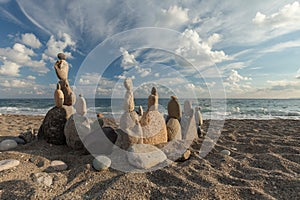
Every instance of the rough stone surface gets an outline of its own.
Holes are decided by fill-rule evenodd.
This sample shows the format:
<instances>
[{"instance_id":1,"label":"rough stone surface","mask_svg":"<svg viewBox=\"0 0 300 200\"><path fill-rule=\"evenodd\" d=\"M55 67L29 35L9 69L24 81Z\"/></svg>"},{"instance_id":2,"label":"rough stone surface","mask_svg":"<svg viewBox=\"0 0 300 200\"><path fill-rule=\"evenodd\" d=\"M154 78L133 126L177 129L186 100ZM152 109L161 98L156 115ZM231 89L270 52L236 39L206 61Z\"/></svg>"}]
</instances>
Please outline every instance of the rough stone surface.
<instances>
[{"instance_id":1,"label":"rough stone surface","mask_svg":"<svg viewBox=\"0 0 300 200\"><path fill-rule=\"evenodd\" d=\"M181 112L180 105L176 96L171 96L171 100L169 101L167 109L168 109L168 114L170 119L171 118L180 119L181 117Z\"/></svg>"},{"instance_id":2,"label":"rough stone surface","mask_svg":"<svg viewBox=\"0 0 300 200\"><path fill-rule=\"evenodd\" d=\"M62 106L64 102L64 95L61 89L61 88L60 84L57 84L57 88L54 93L55 105L57 107L62 107Z\"/></svg>"},{"instance_id":3,"label":"rough stone surface","mask_svg":"<svg viewBox=\"0 0 300 200\"><path fill-rule=\"evenodd\" d=\"M101 127L102 128L104 124L104 122L103 118L97 118L95 121L90 124L91 130L91 132L93 132Z\"/></svg>"},{"instance_id":4,"label":"rough stone surface","mask_svg":"<svg viewBox=\"0 0 300 200\"><path fill-rule=\"evenodd\" d=\"M62 161L58 160L53 160L55 161L51 161L50 166L53 170L58 171L63 171L67 169L68 167L66 163Z\"/></svg>"},{"instance_id":5,"label":"rough stone surface","mask_svg":"<svg viewBox=\"0 0 300 200\"><path fill-rule=\"evenodd\" d=\"M63 53L58 53L57 56L59 60L66 60L66 55Z\"/></svg>"},{"instance_id":6,"label":"rough stone surface","mask_svg":"<svg viewBox=\"0 0 300 200\"><path fill-rule=\"evenodd\" d=\"M166 156L161 150L156 147L152 145L146 144L134 144L128 149L127 156L129 163L134 166L141 169L148 169L153 167L165 161L166 161L167 157Z\"/></svg>"},{"instance_id":7,"label":"rough stone surface","mask_svg":"<svg viewBox=\"0 0 300 200\"><path fill-rule=\"evenodd\" d=\"M138 125L138 120L139 118L136 112L132 111L133 112L124 112L121 117L120 120L120 127L122 130L133 129L136 125L137 123Z\"/></svg>"},{"instance_id":8,"label":"rough stone surface","mask_svg":"<svg viewBox=\"0 0 300 200\"><path fill-rule=\"evenodd\" d=\"M83 149L84 147L83 142L82 144L82 139L88 135L90 131L90 126L88 118L84 116L79 115L76 113L72 115L67 121L64 128L64 133L66 140L66 144L71 148L75 150Z\"/></svg>"},{"instance_id":9,"label":"rough stone surface","mask_svg":"<svg viewBox=\"0 0 300 200\"><path fill-rule=\"evenodd\" d=\"M78 100L77 100L75 105L76 113L82 116L86 115L87 111L86 101L84 97L80 94Z\"/></svg>"},{"instance_id":10,"label":"rough stone surface","mask_svg":"<svg viewBox=\"0 0 300 200\"><path fill-rule=\"evenodd\" d=\"M92 132L87 136L85 137L83 141L86 149L87 149L88 152L94 155L100 155L102 154L107 155L111 154L112 150L113 147L117 139L117 134L114 129L113 129L110 127L106 127L100 128L99 126L99 128Z\"/></svg>"},{"instance_id":11,"label":"rough stone surface","mask_svg":"<svg viewBox=\"0 0 300 200\"><path fill-rule=\"evenodd\" d=\"M8 159L4 160L1 160L0 163L0 172L4 170L10 169L19 165L21 163L17 160L13 159Z\"/></svg>"},{"instance_id":12,"label":"rough stone surface","mask_svg":"<svg viewBox=\"0 0 300 200\"><path fill-rule=\"evenodd\" d=\"M193 140L198 137L197 132L197 128L194 115L194 111L192 107L192 105L190 101L185 101L184 104L184 109L182 117L180 123L181 123L182 139L187 140Z\"/></svg>"},{"instance_id":13,"label":"rough stone surface","mask_svg":"<svg viewBox=\"0 0 300 200\"><path fill-rule=\"evenodd\" d=\"M132 91L133 90L133 86L132 79L130 78L126 78L124 81L124 85L127 91Z\"/></svg>"},{"instance_id":14,"label":"rough stone surface","mask_svg":"<svg viewBox=\"0 0 300 200\"><path fill-rule=\"evenodd\" d=\"M17 147L18 145L16 141L11 139L5 139L7 140L3 140L0 144L0 149L1 151L5 151L13 149Z\"/></svg>"},{"instance_id":15,"label":"rough stone surface","mask_svg":"<svg viewBox=\"0 0 300 200\"><path fill-rule=\"evenodd\" d=\"M135 144L139 144L143 143L142 133L142 129L141 126L137 125L132 129L128 130L130 129L125 130L119 129L116 130L117 134L118 132L118 137L116 143L116 145L125 150L127 150L131 145Z\"/></svg>"},{"instance_id":16,"label":"rough stone surface","mask_svg":"<svg viewBox=\"0 0 300 200\"><path fill-rule=\"evenodd\" d=\"M69 118L73 113L73 107L71 106L64 106L60 108L55 107L48 111L40 128L38 134L38 138L40 139L44 139L49 143L55 144L58 145L66 144L66 139L64 133L64 127L66 123Z\"/></svg>"},{"instance_id":17,"label":"rough stone surface","mask_svg":"<svg viewBox=\"0 0 300 200\"><path fill-rule=\"evenodd\" d=\"M43 185L50 187L51 186L53 182L53 178L50 176L45 172L41 172L39 173L33 174L32 176L33 182Z\"/></svg>"},{"instance_id":18,"label":"rough stone surface","mask_svg":"<svg viewBox=\"0 0 300 200\"><path fill-rule=\"evenodd\" d=\"M111 165L111 161L110 158L107 157L107 156L99 155L101 156L97 156L93 161L93 165L94 169L96 169L98 171L104 170L108 169Z\"/></svg>"},{"instance_id":19,"label":"rough stone surface","mask_svg":"<svg viewBox=\"0 0 300 200\"><path fill-rule=\"evenodd\" d=\"M174 140L167 143L156 145L159 148L163 151L169 160L176 161L183 161L189 158L188 151L187 153L189 146L190 148L190 144L188 141L180 140Z\"/></svg>"},{"instance_id":20,"label":"rough stone surface","mask_svg":"<svg viewBox=\"0 0 300 200\"><path fill-rule=\"evenodd\" d=\"M167 127L166 129L165 121L162 114L157 111L148 111L146 112L145 112L141 120L141 124L143 133L143 144L156 144L163 143L167 142L168 138Z\"/></svg>"},{"instance_id":21,"label":"rough stone surface","mask_svg":"<svg viewBox=\"0 0 300 200\"><path fill-rule=\"evenodd\" d=\"M125 94L124 100L124 104L123 107L125 112L130 112L134 111L135 104L134 103L134 99L133 92L131 91L127 91Z\"/></svg>"},{"instance_id":22,"label":"rough stone surface","mask_svg":"<svg viewBox=\"0 0 300 200\"><path fill-rule=\"evenodd\" d=\"M76 100L76 96L73 92L69 84L68 80L60 80L59 83L62 91L64 95L64 105L70 106L75 104Z\"/></svg>"},{"instance_id":23,"label":"rough stone surface","mask_svg":"<svg viewBox=\"0 0 300 200\"><path fill-rule=\"evenodd\" d=\"M180 124L178 120L179 119L172 118L168 121L167 125L168 141L175 140L173 139L180 140L182 139L181 128Z\"/></svg>"},{"instance_id":24,"label":"rough stone surface","mask_svg":"<svg viewBox=\"0 0 300 200\"><path fill-rule=\"evenodd\" d=\"M64 60L60 60L56 61L56 62L54 66L56 73L57 77L61 80L67 80L68 78L68 72L69 68L68 63Z\"/></svg>"}]
</instances>

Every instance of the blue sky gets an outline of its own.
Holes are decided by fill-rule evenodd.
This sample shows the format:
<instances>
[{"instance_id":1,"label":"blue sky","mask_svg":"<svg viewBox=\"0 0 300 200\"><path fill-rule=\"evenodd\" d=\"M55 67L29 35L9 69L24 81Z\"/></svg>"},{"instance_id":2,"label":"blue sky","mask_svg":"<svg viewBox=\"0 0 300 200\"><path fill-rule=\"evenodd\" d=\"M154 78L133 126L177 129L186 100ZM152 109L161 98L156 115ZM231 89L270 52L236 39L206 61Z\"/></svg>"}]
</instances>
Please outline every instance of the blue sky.
<instances>
[{"instance_id":1,"label":"blue sky","mask_svg":"<svg viewBox=\"0 0 300 200\"><path fill-rule=\"evenodd\" d=\"M76 93L82 93L86 96L109 97L114 96L121 97L124 93L122 83L125 77L133 77L135 97L146 97L154 83L158 86L160 96L174 95L185 97L221 97L225 95L230 98L300 98L300 2L284 0L255 0L251 1L235 0L218 1L214 0L207 1L193 0L173 1L139 0L117 1L78 0L66 1L0 0L0 98L52 98L57 80L53 67L58 52L65 52L68 56L68 61L70 65L69 80ZM110 57L114 59L106 63Z\"/></svg>"}]
</instances>

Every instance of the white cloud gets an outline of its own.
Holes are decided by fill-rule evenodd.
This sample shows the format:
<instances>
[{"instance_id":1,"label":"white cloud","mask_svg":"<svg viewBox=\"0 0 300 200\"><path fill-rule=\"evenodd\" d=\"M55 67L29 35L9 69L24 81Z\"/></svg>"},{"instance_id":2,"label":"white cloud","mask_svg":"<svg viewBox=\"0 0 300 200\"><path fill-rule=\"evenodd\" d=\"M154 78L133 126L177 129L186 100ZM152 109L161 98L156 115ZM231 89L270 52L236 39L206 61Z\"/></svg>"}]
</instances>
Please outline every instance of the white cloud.
<instances>
[{"instance_id":1,"label":"white cloud","mask_svg":"<svg viewBox=\"0 0 300 200\"><path fill-rule=\"evenodd\" d=\"M22 43L29 46L33 48L40 48L42 45L38 38L32 33L24 33L26 34L22 34L21 39Z\"/></svg>"},{"instance_id":2,"label":"white cloud","mask_svg":"<svg viewBox=\"0 0 300 200\"><path fill-rule=\"evenodd\" d=\"M239 74L238 73L236 70L231 70L230 74L226 80L229 82L235 83L245 80L245 81L249 80L253 80L251 78L242 76Z\"/></svg>"},{"instance_id":3,"label":"white cloud","mask_svg":"<svg viewBox=\"0 0 300 200\"><path fill-rule=\"evenodd\" d=\"M55 36L51 35L50 38L47 43L47 48L42 55L42 58L45 60L50 60L51 62L55 62L56 58L58 53L63 52L67 57L68 58L72 58L72 56L71 52L65 52L65 50L68 46L69 47L72 49L74 49L76 44L72 39L69 34L60 32L58 35L58 37L56 40Z\"/></svg>"},{"instance_id":4,"label":"white cloud","mask_svg":"<svg viewBox=\"0 0 300 200\"><path fill-rule=\"evenodd\" d=\"M259 25L264 25L262 26L268 25L274 28L293 26L290 28L296 29L300 29L299 25L298 24L300 20L300 5L298 1L296 1L291 4L286 5L277 12L274 13L268 16L259 12L258 11L253 21L253 22Z\"/></svg>"},{"instance_id":5,"label":"white cloud","mask_svg":"<svg viewBox=\"0 0 300 200\"><path fill-rule=\"evenodd\" d=\"M120 50L120 51L122 54L122 58L121 67L125 70L127 70L133 67L138 66L138 62L135 59L135 58L133 54L129 54L128 52L125 48L121 47Z\"/></svg>"},{"instance_id":6,"label":"white cloud","mask_svg":"<svg viewBox=\"0 0 300 200\"><path fill-rule=\"evenodd\" d=\"M217 34L214 34L209 37L206 41L202 40L199 35L195 30L190 29L186 29L182 34L180 46L176 49L176 53L186 58L187 59L197 67L209 66L215 63L217 63L232 59L222 51L216 51L212 50L212 45L220 41L221 36Z\"/></svg>"},{"instance_id":7,"label":"white cloud","mask_svg":"<svg viewBox=\"0 0 300 200\"><path fill-rule=\"evenodd\" d=\"M32 85L32 83L30 82L28 82L24 80L19 79L16 79L12 80L5 80L4 82L0 83L1 86L9 88L22 88L31 87Z\"/></svg>"},{"instance_id":8,"label":"white cloud","mask_svg":"<svg viewBox=\"0 0 300 200\"><path fill-rule=\"evenodd\" d=\"M81 75L79 79L79 83L82 85L91 85L95 86L97 85L99 80L101 77L101 75L97 73L86 73L82 75Z\"/></svg>"},{"instance_id":9,"label":"white cloud","mask_svg":"<svg viewBox=\"0 0 300 200\"><path fill-rule=\"evenodd\" d=\"M230 70L233 69L233 70L242 69L248 66L247 65L247 64L243 62L234 62L229 64L228 64L221 67L220 66L220 70L224 71L230 69Z\"/></svg>"},{"instance_id":10,"label":"white cloud","mask_svg":"<svg viewBox=\"0 0 300 200\"><path fill-rule=\"evenodd\" d=\"M3 65L0 65L0 74L3 75L14 76L18 76L21 74L19 74L21 66L13 62L8 61L4 60L3 63Z\"/></svg>"},{"instance_id":11,"label":"white cloud","mask_svg":"<svg viewBox=\"0 0 300 200\"><path fill-rule=\"evenodd\" d=\"M180 7L181 6L174 5L172 6L171 6L167 9L161 9L161 13L157 16L158 21L156 25L160 27L165 27L172 28L179 27L188 22L189 20L189 18L188 13L189 9Z\"/></svg>"},{"instance_id":12,"label":"white cloud","mask_svg":"<svg viewBox=\"0 0 300 200\"><path fill-rule=\"evenodd\" d=\"M36 60L33 60L31 57L36 55L33 50L28 48L24 45L19 43L15 43L11 49L10 47L4 48L0 48L0 60L4 63L1 67L1 70L3 74L14 76L18 76L19 74L19 68L24 67L30 67L30 69L36 72L42 73L46 73L50 70L45 66L45 62L41 60L40 61Z\"/></svg>"},{"instance_id":13,"label":"white cloud","mask_svg":"<svg viewBox=\"0 0 300 200\"><path fill-rule=\"evenodd\" d=\"M269 47L261 51L263 53L280 52L284 50L289 48L300 47L300 40L292 40L294 41L290 41L276 44L276 45Z\"/></svg>"}]
</instances>

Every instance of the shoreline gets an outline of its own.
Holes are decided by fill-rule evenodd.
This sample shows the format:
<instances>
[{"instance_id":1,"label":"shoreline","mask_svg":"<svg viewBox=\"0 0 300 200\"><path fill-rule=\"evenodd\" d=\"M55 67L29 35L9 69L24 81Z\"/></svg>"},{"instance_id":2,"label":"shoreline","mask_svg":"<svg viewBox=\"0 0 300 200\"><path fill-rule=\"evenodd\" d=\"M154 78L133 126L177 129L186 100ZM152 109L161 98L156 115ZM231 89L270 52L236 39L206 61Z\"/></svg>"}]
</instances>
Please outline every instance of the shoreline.
<instances>
[{"instance_id":1,"label":"shoreline","mask_svg":"<svg viewBox=\"0 0 300 200\"><path fill-rule=\"evenodd\" d=\"M63 145L59 146L49 144L43 141L37 141L24 145L20 145L14 150L0 152L0 160L9 159L16 159L20 161L20 165L14 168L0 172L0 198L7 199L95 199L176 199L184 198L189 199L295 199L299 196L300 164L300 125L299 120L274 119L270 120L255 120L244 119L240 120L226 120L220 136L215 146L209 154L202 159L196 155L201 146L204 138L197 139L192 145L191 149L192 153L190 159L181 163L174 163L160 170L144 173L125 173L111 168L105 171L98 172L91 167L93 156L72 150ZM29 127L38 129L44 117L40 116L12 115L0 115L0 141L7 136L16 136ZM50 187L40 185L32 181L32 173L46 172L55 180ZM48 167L53 160L63 160L68 166L68 170L57 172L47 172ZM232 153L227 157L219 153L226 148ZM28 160L37 160L43 162L43 166L38 166ZM204 129L208 129L209 121L204 120ZM105 122L111 123L111 119Z\"/></svg>"}]
</instances>

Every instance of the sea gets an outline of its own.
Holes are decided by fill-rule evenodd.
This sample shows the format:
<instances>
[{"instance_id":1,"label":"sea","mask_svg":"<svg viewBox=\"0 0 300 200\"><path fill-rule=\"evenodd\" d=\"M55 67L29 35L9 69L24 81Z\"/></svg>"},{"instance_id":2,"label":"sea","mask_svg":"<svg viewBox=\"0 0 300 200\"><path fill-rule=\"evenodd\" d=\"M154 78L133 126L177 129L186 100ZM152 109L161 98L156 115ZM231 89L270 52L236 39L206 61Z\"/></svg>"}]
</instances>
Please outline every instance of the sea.
<instances>
[{"instance_id":1,"label":"sea","mask_svg":"<svg viewBox=\"0 0 300 200\"><path fill-rule=\"evenodd\" d=\"M193 107L200 106L202 115L204 119L274 119L278 118L283 119L291 119L300 120L300 99L221 99L189 99L191 102ZM32 115L39 115L44 116L54 105L54 99L0 99L0 114L9 114ZM123 99L86 99L88 112L87 117L95 117L97 113L101 113L106 117L115 118L119 118L123 112ZM167 114L167 105L170 99L159 98L159 111L164 114ZM135 111L141 105L145 111L147 108L147 99L135 99ZM179 100L182 110L185 102Z\"/></svg>"}]
</instances>

